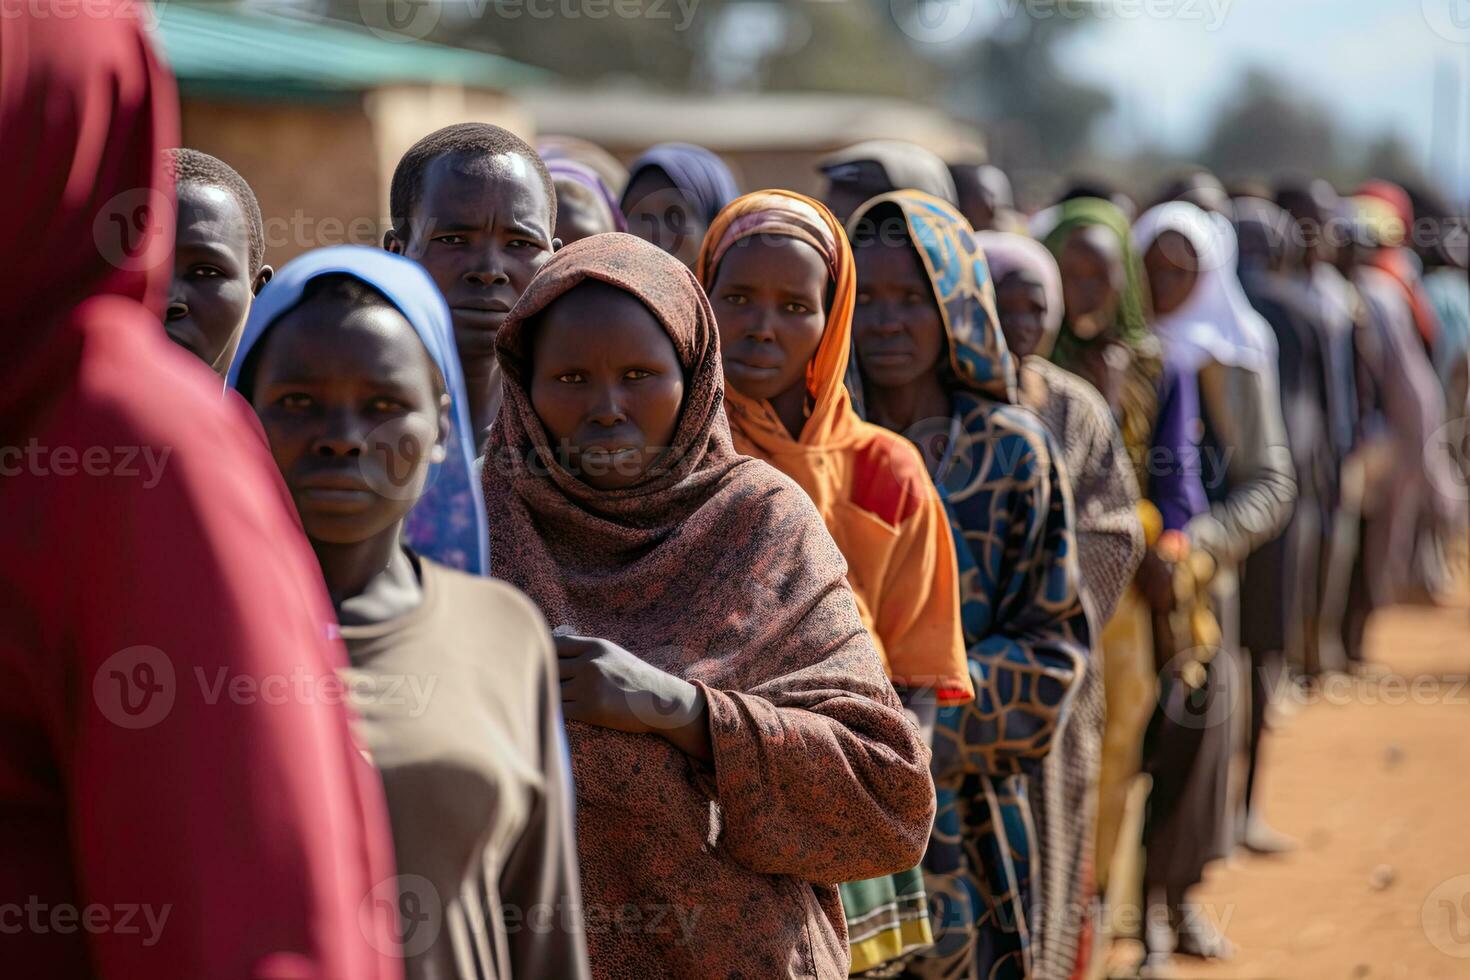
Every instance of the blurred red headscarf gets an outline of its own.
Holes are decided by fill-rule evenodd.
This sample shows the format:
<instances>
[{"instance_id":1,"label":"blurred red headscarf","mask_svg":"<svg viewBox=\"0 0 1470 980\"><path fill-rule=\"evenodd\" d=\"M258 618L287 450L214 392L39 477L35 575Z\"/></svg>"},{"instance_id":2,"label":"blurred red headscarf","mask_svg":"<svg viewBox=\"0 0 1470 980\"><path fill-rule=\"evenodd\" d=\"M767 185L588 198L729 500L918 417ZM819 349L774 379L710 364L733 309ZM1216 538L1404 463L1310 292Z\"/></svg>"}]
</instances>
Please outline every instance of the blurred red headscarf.
<instances>
[{"instance_id":1,"label":"blurred red headscarf","mask_svg":"<svg viewBox=\"0 0 1470 980\"><path fill-rule=\"evenodd\" d=\"M97 311L84 300L100 296L126 298L137 305L110 305L108 330L156 330L169 282L174 231L173 191L163 169L162 149L178 145L178 109L174 81L155 56L142 29L143 4L124 0L103 8L110 16L65 17L44 3L31 17L6 17L0 37L0 130L5 138L0 177L11 234L0 240L0 267L5 269L5 285L0 291L0 435L25 430L44 399L76 361L87 322Z\"/></svg>"},{"instance_id":2,"label":"blurred red headscarf","mask_svg":"<svg viewBox=\"0 0 1470 980\"><path fill-rule=\"evenodd\" d=\"M1411 309L1416 327L1426 348L1432 350L1439 331L1438 322L1433 306L1423 286L1421 271L1411 251L1404 243L1396 246L1379 248L1368 257L1367 263L1387 273L1399 284ZM1392 207L1402 223L1406 242L1414 232L1415 217L1411 197L1401 186L1384 180L1369 180L1358 188L1358 195L1379 199Z\"/></svg>"}]
</instances>

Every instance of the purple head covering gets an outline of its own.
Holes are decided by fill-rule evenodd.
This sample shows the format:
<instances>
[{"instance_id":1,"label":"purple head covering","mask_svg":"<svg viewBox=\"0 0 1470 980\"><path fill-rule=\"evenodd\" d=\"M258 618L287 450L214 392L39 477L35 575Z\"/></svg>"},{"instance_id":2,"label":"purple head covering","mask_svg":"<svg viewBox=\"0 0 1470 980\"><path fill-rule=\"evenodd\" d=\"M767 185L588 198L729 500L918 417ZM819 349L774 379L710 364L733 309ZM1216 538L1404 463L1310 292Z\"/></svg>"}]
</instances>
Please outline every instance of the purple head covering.
<instances>
[{"instance_id":1,"label":"purple head covering","mask_svg":"<svg viewBox=\"0 0 1470 980\"><path fill-rule=\"evenodd\" d=\"M547 169L554 181L561 178L567 179L583 185L597 194L606 204L611 214L615 232L627 232L626 220L619 203L611 190L598 173L589 166L565 157L553 157L544 159Z\"/></svg>"},{"instance_id":2,"label":"purple head covering","mask_svg":"<svg viewBox=\"0 0 1470 980\"><path fill-rule=\"evenodd\" d=\"M702 214L706 223L712 222L721 209L739 194L733 175L725 163L715 154L705 148L683 143L663 143L650 148L631 165L628 186L632 185L642 172L651 167L659 168Z\"/></svg>"}]
</instances>

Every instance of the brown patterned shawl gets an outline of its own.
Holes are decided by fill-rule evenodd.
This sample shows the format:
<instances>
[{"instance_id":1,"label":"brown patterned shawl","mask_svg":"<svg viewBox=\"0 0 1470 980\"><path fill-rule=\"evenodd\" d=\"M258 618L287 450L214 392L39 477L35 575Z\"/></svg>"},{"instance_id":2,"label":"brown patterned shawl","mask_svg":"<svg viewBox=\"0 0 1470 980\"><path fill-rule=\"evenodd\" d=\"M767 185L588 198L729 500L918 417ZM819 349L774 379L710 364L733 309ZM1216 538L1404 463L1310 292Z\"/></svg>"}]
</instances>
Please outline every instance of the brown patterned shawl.
<instances>
[{"instance_id":1,"label":"brown patterned shawl","mask_svg":"<svg viewBox=\"0 0 1470 980\"><path fill-rule=\"evenodd\" d=\"M587 238L555 253L524 294L498 334L498 355L505 372L505 402L489 446L484 478L495 574L526 590L552 624L614 641L662 669L700 685L707 697L714 765L698 765L658 735L630 735L570 721L567 726L578 796L578 831L589 948L598 977L842 977L847 973L846 935L835 884L913 867L924 850L935 804L927 750L900 708L846 583L844 561L805 492L769 465L735 453L723 409L723 382L714 316L693 275L676 260L631 235L611 234ZM643 302L666 328L686 373L685 400L669 454L644 483L619 491L597 491L559 466L525 388L531 329L549 303L590 277L625 290Z\"/></svg>"}]
</instances>

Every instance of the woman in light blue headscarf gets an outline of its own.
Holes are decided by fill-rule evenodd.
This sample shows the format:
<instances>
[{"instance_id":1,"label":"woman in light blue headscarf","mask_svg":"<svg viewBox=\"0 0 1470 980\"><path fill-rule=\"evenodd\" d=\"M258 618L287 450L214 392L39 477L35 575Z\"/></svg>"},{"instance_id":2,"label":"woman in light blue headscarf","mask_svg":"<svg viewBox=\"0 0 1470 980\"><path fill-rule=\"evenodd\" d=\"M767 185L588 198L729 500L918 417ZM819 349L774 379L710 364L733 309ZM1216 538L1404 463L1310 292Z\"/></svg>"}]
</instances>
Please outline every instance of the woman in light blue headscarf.
<instances>
[{"instance_id":1,"label":"woman in light blue headscarf","mask_svg":"<svg viewBox=\"0 0 1470 980\"><path fill-rule=\"evenodd\" d=\"M229 386L238 388L242 367L274 322L300 303L310 284L322 277L344 275L360 281L380 293L404 316L422 343L442 379L450 403L447 416L448 430L441 452L429 468L425 483L404 524L404 539L419 554L447 566L477 574L489 574L488 534L479 483L474 474L466 391L445 302L429 276L418 266L382 250L351 246L315 250L292 261L276 275L271 288L257 296L226 380ZM388 492L401 495L410 489L390 472Z\"/></svg>"},{"instance_id":2,"label":"woman in light blue headscarf","mask_svg":"<svg viewBox=\"0 0 1470 980\"><path fill-rule=\"evenodd\" d=\"M378 249L348 246L314 251L287 264L256 301L227 379L253 406L322 572L349 658L342 675L356 710L358 742L379 772L388 806L399 877L380 883L373 896L410 916L432 905L443 927L427 931L402 922L404 969L407 979L551 976L580 980L590 975L581 927L569 764L562 736L558 666L545 620L528 598L506 583L448 567L443 559L474 562L483 571L487 539L477 493L463 516L457 501L470 476L468 421L447 308L431 278L418 264ZM544 929L525 929L519 917L528 907L569 910ZM428 505L432 506L414 538L407 520Z\"/></svg>"}]
</instances>

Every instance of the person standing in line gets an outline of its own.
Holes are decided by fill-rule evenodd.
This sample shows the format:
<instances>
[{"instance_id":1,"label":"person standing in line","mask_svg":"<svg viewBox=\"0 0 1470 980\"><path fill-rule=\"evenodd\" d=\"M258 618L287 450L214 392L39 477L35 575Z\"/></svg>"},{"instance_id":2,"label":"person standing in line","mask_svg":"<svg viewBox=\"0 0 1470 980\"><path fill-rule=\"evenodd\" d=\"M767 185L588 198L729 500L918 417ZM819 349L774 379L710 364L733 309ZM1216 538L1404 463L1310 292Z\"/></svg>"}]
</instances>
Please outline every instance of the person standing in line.
<instances>
[{"instance_id":1,"label":"person standing in line","mask_svg":"<svg viewBox=\"0 0 1470 980\"><path fill-rule=\"evenodd\" d=\"M392 915L372 900L374 888L395 873L381 791L353 741L342 705L314 695L269 698L265 690L320 691L346 659L327 633L332 609L249 410L198 359L169 341L162 320L172 268L173 196L163 151L179 143L175 84L130 5L102 0L79 19L73 5L40 0L0 18L0 169L17 234L6 236L0 306L0 446L26 448L18 470L0 477L0 590L6 609L0 620L0 892L53 910L140 912L131 929L10 929L0 945L8 975L61 979L291 976L394 980L402 976Z\"/></svg>"},{"instance_id":2,"label":"person standing in line","mask_svg":"<svg viewBox=\"0 0 1470 980\"><path fill-rule=\"evenodd\" d=\"M859 284L854 322L862 399L871 420L914 441L946 506L959 560L962 620L975 701L939 711L932 766L941 806L924 862L927 886L938 910L936 945L909 963L905 976L1026 977L1035 970L1029 911L1035 907L1038 847L1031 805L1036 777L1075 704L1077 688L1089 666L1090 630L1079 588L1072 498L1056 446L1038 417L1017 404L1015 368L995 312L993 289L983 255L963 217L945 202L915 190L880 195L862 205L849 221Z\"/></svg>"},{"instance_id":3,"label":"person standing in line","mask_svg":"<svg viewBox=\"0 0 1470 980\"><path fill-rule=\"evenodd\" d=\"M841 225L820 203L790 192L773 190L743 195L720 212L706 237L695 269L717 315L726 380L726 411L737 450L767 461L798 482L811 497L848 564L848 575L860 612L899 695L931 739L936 709L974 699L961 632L955 552L946 514L917 450L903 437L859 418L843 385L849 369L855 282L851 249ZM906 955L933 942L920 868L903 873L841 886L855 974L873 971L891 973Z\"/></svg>"},{"instance_id":4,"label":"person standing in line","mask_svg":"<svg viewBox=\"0 0 1470 980\"><path fill-rule=\"evenodd\" d=\"M727 423L716 320L699 282L676 258L632 235L612 233L582 240L556 253L514 309L497 339L507 402L488 449L483 473L497 575L527 592L554 629L577 796L576 820L585 907L603 917L587 929L593 974L600 978L847 976L850 961L837 883L901 872L919 863L933 818L934 794L926 746L890 684L847 581L847 566L807 493L767 463L736 452ZM640 915L607 917L631 905Z\"/></svg>"},{"instance_id":5,"label":"person standing in line","mask_svg":"<svg viewBox=\"0 0 1470 980\"><path fill-rule=\"evenodd\" d=\"M1056 262L1046 247L1028 237L1000 232L982 232L976 235L996 284L997 310L1008 347L1020 360L1018 393L1022 404L1039 414L1057 444L1073 493L1082 595L1093 637L1098 638L1132 580L1145 550L1137 480L1114 418L1098 392L1086 381L1047 360L1063 318L1062 281ZM1095 847L1100 764L1105 727L1104 652L1095 638L1090 653L1094 667L1084 675L1070 723L1064 728L1061 742L1043 763L1033 807L1040 841L1040 880L1034 910L1037 975L1064 977L1085 973L1095 948L1092 910L1097 894Z\"/></svg>"}]
</instances>

